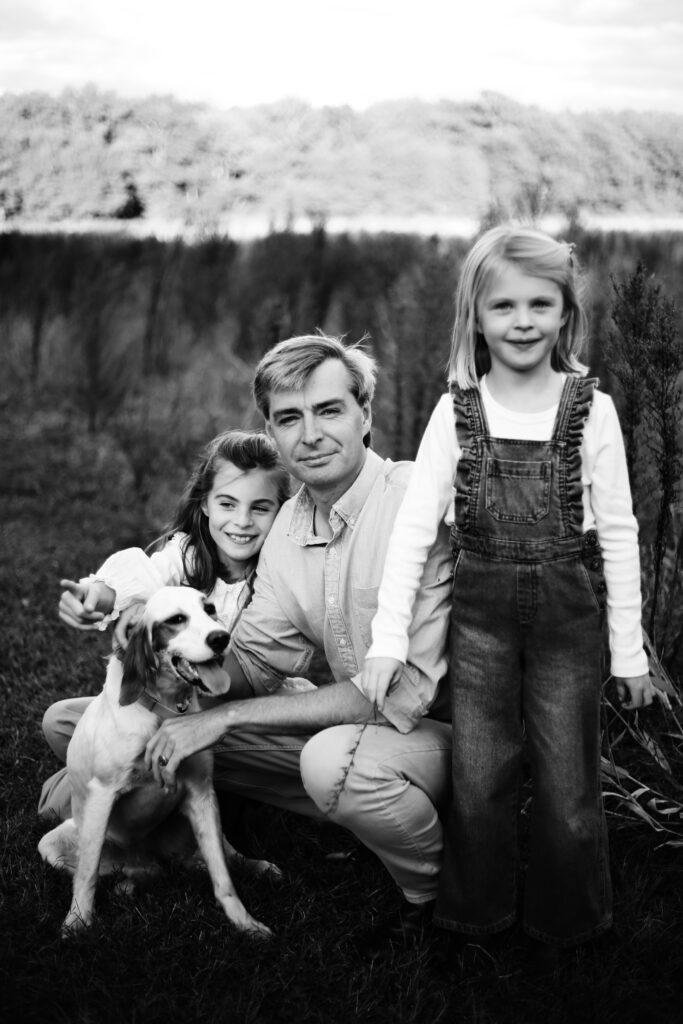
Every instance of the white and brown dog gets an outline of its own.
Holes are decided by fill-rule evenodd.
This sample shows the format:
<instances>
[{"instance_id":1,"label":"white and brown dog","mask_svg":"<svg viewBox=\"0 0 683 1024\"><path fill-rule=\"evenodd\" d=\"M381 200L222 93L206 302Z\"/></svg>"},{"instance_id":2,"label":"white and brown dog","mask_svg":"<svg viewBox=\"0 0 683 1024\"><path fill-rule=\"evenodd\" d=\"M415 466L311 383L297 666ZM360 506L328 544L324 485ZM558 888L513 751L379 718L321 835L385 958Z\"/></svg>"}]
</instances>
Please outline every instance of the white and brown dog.
<instances>
[{"instance_id":1,"label":"white and brown dog","mask_svg":"<svg viewBox=\"0 0 683 1024\"><path fill-rule=\"evenodd\" d=\"M110 657L104 687L79 720L68 748L67 765L72 787L72 816L42 838L37 849L45 861L74 875L72 903L61 930L66 936L91 924L97 876L118 870L133 883L159 870L159 858L175 856L194 861L198 849L210 873L216 898L230 920L241 930L268 935L271 930L250 916L234 890L227 865L237 861L256 873L280 877L279 869L265 861L248 861L235 851L222 834L218 806L212 782L212 754L205 750L185 759L178 768L176 791L161 788L143 762L146 745L164 717L198 711L197 687L212 696L227 693L231 681L220 665L230 636L211 616L215 611L200 592L186 587L163 587L147 603L141 622L134 628L122 661L116 654Z\"/></svg>"}]
</instances>

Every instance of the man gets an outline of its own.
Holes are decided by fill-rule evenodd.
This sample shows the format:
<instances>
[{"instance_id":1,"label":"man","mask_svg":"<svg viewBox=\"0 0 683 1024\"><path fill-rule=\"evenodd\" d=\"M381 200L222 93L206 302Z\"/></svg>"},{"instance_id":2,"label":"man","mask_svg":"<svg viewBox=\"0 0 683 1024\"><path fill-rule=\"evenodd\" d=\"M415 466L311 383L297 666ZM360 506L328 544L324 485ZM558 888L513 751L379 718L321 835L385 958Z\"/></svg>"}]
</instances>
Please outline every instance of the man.
<instances>
[{"instance_id":1,"label":"man","mask_svg":"<svg viewBox=\"0 0 683 1024\"><path fill-rule=\"evenodd\" d=\"M305 814L322 814L349 829L379 857L403 893L406 905L378 938L398 938L419 929L435 897L443 842L438 810L447 799L450 758L450 728L439 683L444 674L452 563L446 534L442 532L428 560L415 609L407 665L379 714L357 686L367 648L389 535L410 474L410 464L383 460L369 448L375 375L374 363L363 351L322 335L301 337L282 342L264 356L256 370L253 394L286 468L303 486L282 508L262 549L253 599L235 627L225 665L233 681L229 701L190 718L164 722L148 746L147 762L161 783L173 788L176 769L184 758L199 749L215 748L214 785ZM323 653L334 680L303 692L279 691L286 677L310 677L315 684L314 657ZM88 619L82 608L75 613L83 624ZM50 808L49 794L44 794L43 811Z\"/></svg>"}]
</instances>

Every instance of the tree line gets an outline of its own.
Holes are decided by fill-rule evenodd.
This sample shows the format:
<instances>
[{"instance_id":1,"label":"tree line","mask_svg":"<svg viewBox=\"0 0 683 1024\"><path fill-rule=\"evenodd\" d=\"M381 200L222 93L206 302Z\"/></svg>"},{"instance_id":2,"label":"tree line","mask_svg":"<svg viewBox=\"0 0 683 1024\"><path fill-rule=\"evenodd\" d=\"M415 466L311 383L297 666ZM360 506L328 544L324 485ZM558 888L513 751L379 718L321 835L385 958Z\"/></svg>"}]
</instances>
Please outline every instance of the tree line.
<instances>
[{"instance_id":1,"label":"tree line","mask_svg":"<svg viewBox=\"0 0 683 1024\"><path fill-rule=\"evenodd\" d=\"M39 92L0 95L0 218L18 221L146 217L214 228L241 214L262 214L278 230L302 216L321 226L332 216L360 216L364 214L462 216L477 218L554 213L641 211L669 213L682 208L683 118L675 114L607 110L589 113L553 113L488 92L473 102L403 100L381 103L359 112L347 106L316 108L294 99L252 107L220 110L159 95L130 100L90 86L79 90L68 89L58 99Z\"/></svg>"}]
</instances>

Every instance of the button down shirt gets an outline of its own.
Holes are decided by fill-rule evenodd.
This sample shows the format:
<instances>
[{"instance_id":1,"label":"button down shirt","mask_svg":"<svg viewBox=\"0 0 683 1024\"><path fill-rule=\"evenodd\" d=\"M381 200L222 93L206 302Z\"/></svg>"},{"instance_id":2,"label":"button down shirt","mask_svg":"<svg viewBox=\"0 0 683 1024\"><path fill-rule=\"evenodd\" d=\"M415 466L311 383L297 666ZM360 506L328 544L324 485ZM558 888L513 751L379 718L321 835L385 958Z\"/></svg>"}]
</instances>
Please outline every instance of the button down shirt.
<instances>
[{"instance_id":1,"label":"button down shirt","mask_svg":"<svg viewBox=\"0 0 683 1024\"><path fill-rule=\"evenodd\" d=\"M371 639L371 624L377 608L377 596L391 529L411 474L412 462L393 463L368 450L363 468L351 487L335 502L330 513L331 540L314 534L314 502L305 485L280 511L261 551L252 603L242 613L230 645L255 693L275 692L286 676L308 676L315 654L323 651L334 681L352 681L356 686ZM447 528L442 528L427 560L415 605L406 664L400 681L386 699L383 715L399 730L408 733L430 709L439 716L444 697L434 706L445 670L452 567Z\"/></svg>"}]
</instances>

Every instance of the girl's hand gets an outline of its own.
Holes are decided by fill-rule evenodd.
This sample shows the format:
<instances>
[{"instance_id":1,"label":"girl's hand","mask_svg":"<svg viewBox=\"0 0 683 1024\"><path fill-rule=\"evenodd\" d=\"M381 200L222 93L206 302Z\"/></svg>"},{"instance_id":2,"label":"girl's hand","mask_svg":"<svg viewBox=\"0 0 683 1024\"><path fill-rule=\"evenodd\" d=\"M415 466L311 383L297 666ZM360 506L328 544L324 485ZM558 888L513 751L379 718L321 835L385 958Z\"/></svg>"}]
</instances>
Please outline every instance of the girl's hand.
<instances>
[{"instance_id":1,"label":"girl's hand","mask_svg":"<svg viewBox=\"0 0 683 1024\"><path fill-rule=\"evenodd\" d=\"M100 581L78 583L64 578L59 584L63 589L60 599L58 609L59 617L67 624L78 629L95 629L104 616L113 610L116 595L115 591Z\"/></svg>"},{"instance_id":2,"label":"girl's hand","mask_svg":"<svg viewBox=\"0 0 683 1024\"><path fill-rule=\"evenodd\" d=\"M145 606L145 602L137 602L130 605L119 614L114 631L114 645L121 651L125 651L128 645L129 634L141 619L144 611Z\"/></svg>"},{"instance_id":3,"label":"girl's hand","mask_svg":"<svg viewBox=\"0 0 683 1024\"><path fill-rule=\"evenodd\" d=\"M369 702L377 707L378 711L382 712L387 692L399 681L404 665L402 661L396 659L384 657L372 657L365 660L360 682L360 688Z\"/></svg>"},{"instance_id":4,"label":"girl's hand","mask_svg":"<svg viewBox=\"0 0 683 1024\"><path fill-rule=\"evenodd\" d=\"M654 691L649 673L634 677L615 677L615 681L618 697L624 709L629 710L650 705L653 701Z\"/></svg>"}]
</instances>

